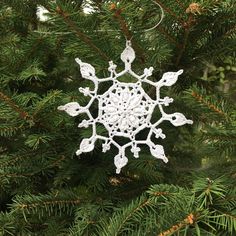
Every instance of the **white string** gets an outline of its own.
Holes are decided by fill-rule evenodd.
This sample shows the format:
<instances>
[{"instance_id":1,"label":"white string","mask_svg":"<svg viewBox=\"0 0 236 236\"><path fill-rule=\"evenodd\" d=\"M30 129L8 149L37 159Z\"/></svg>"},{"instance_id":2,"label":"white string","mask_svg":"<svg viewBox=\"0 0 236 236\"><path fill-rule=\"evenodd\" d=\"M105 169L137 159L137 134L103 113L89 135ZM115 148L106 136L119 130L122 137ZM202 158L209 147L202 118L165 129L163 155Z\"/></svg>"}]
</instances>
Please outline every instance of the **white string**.
<instances>
[{"instance_id":1,"label":"white string","mask_svg":"<svg viewBox=\"0 0 236 236\"><path fill-rule=\"evenodd\" d=\"M134 33L140 32L138 33L143 32L148 32L156 28L160 25L163 20L165 15L164 16L164 11L161 5L155 1L151 1L154 3L159 6L159 7L161 10L161 18L159 22L157 24L150 28L142 30L143 31L134 31Z\"/></svg>"}]
</instances>

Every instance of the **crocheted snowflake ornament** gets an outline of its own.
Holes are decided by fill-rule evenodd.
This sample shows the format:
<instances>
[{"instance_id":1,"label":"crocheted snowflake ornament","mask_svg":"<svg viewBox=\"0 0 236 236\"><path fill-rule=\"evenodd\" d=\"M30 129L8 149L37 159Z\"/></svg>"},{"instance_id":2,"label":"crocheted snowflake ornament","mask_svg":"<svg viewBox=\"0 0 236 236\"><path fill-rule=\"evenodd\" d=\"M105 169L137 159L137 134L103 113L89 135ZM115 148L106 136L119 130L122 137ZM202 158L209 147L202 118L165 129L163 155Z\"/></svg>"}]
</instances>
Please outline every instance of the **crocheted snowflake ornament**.
<instances>
[{"instance_id":1,"label":"crocheted snowflake ornament","mask_svg":"<svg viewBox=\"0 0 236 236\"><path fill-rule=\"evenodd\" d=\"M145 68L143 75L138 75L132 71L131 65L135 58L135 52L131 46L131 42L127 40L126 47L120 56L125 65L125 69L117 74L116 69L116 65L110 60L108 70L110 73L110 77L101 79L96 77L94 67L87 63L82 62L79 58L74 59L79 64L82 77L91 81L94 83L94 91L89 88L79 88L79 90L85 96L89 96L90 100L86 106L81 106L76 102L72 102L68 103L57 108L66 112L71 116L76 116L82 113L87 114L88 118L80 123L79 127L87 128L91 125L93 132L91 137L83 139L76 153L78 155L84 152L89 152L94 149L96 140L100 139L104 142L102 146L104 152L108 151L113 144L118 149L118 153L114 158L114 163L116 167L116 173L120 173L121 169L128 163L128 159L125 155L125 150L129 147L135 158L139 158L140 145L145 144L149 146L151 154L155 157L163 160L165 163L169 161L165 155L163 146L154 143L151 138L154 134L156 138L165 138L161 128L157 128L160 123L167 120L175 126L180 126L186 124L193 124L192 120L186 119L184 115L180 113L167 114L163 111L163 106L167 106L174 101L168 97L160 98L160 88L163 86L172 86L177 80L179 75L183 74L183 69L176 72L170 72L164 73L161 80L154 82L147 79L152 75L153 67ZM155 87L156 97L154 101L142 88L142 83L147 83ZM98 94L98 88L100 83L109 81L114 82L109 89L101 95ZM118 81L118 78L128 73L138 81L134 83L127 83ZM98 123L103 124L108 132L108 137L97 134L96 127ZM152 114L156 106L159 108L162 117L154 123L151 123ZM91 106L96 99L98 100L98 117L93 117L89 110ZM136 140L136 135L145 128L149 129L149 133L145 140ZM124 145L118 144L114 139L115 136L128 137L130 141Z\"/></svg>"}]
</instances>

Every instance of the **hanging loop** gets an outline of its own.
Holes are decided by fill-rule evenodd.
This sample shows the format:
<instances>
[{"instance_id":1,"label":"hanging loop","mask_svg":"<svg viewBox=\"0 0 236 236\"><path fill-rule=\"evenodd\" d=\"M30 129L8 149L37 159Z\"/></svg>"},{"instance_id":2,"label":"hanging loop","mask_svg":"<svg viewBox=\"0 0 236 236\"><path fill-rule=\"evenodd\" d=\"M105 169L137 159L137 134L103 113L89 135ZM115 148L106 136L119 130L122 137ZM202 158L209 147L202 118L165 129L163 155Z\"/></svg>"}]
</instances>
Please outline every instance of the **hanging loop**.
<instances>
[{"instance_id":1,"label":"hanging loop","mask_svg":"<svg viewBox=\"0 0 236 236\"><path fill-rule=\"evenodd\" d=\"M161 17L158 23L157 22L154 26L147 29L142 30L138 31L134 31L134 33L148 32L153 30L159 26L163 20L163 19L165 15L164 16L164 11L161 5L157 2L153 0L151 1L154 3L160 8L161 12Z\"/></svg>"}]
</instances>

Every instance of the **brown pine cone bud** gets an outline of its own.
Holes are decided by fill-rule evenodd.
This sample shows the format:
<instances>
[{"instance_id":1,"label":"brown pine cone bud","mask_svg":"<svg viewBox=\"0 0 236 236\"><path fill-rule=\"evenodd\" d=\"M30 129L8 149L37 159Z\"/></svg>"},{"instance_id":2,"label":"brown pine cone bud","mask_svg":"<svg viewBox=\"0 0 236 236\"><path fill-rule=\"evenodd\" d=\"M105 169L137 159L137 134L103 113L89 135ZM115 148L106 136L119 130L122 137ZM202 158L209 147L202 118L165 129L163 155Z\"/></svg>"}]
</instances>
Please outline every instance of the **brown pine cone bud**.
<instances>
[{"instance_id":1,"label":"brown pine cone bud","mask_svg":"<svg viewBox=\"0 0 236 236\"><path fill-rule=\"evenodd\" d=\"M112 11L116 9L116 4L115 3L111 3L109 9Z\"/></svg>"},{"instance_id":2,"label":"brown pine cone bud","mask_svg":"<svg viewBox=\"0 0 236 236\"><path fill-rule=\"evenodd\" d=\"M186 8L186 13L199 14L201 14L202 9L199 3L191 3L187 9Z\"/></svg>"},{"instance_id":3,"label":"brown pine cone bud","mask_svg":"<svg viewBox=\"0 0 236 236\"><path fill-rule=\"evenodd\" d=\"M62 11L60 7L58 5L56 8L56 12L60 14Z\"/></svg>"}]
</instances>

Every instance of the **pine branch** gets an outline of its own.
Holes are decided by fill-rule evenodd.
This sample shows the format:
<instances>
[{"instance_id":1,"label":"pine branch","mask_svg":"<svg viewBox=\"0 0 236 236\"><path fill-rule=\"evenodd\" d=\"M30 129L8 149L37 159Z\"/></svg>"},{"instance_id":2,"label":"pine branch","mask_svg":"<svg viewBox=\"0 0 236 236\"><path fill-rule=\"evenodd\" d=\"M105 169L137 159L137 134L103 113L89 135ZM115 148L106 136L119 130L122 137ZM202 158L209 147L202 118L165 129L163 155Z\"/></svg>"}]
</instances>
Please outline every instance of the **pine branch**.
<instances>
[{"instance_id":1,"label":"pine branch","mask_svg":"<svg viewBox=\"0 0 236 236\"><path fill-rule=\"evenodd\" d=\"M38 47L42 41L44 39L41 37L40 36L32 46L31 48L27 54L19 64L17 67L20 68L27 62L29 58L33 58L32 57L35 51L36 52L38 48Z\"/></svg>"},{"instance_id":2,"label":"pine branch","mask_svg":"<svg viewBox=\"0 0 236 236\"><path fill-rule=\"evenodd\" d=\"M182 24L180 25L184 25L184 21L179 17L170 9L167 7L162 3L158 0L155 0L162 8L172 16L180 23Z\"/></svg>"},{"instance_id":3,"label":"pine branch","mask_svg":"<svg viewBox=\"0 0 236 236\"><path fill-rule=\"evenodd\" d=\"M16 127L17 126L7 126L4 124L2 125L0 125L0 136L6 137L10 137L16 134L17 132L22 130L24 126L24 124L20 124L20 125Z\"/></svg>"},{"instance_id":4,"label":"pine branch","mask_svg":"<svg viewBox=\"0 0 236 236\"><path fill-rule=\"evenodd\" d=\"M185 23L184 21L182 25L184 29L184 31L183 42L180 48L180 50L176 60L176 66L178 66L185 50L187 45L191 29L194 24L196 24L196 22L194 18L194 16L191 12L191 14L189 14L188 18Z\"/></svg>"},{"instance_id":5,"label":"pine branch","mask_svg":"<svg viewBox=\"0 0 236 236\"><path fill-rule=\"evenodd\" d=\"M11 166L18 162L18 161L26 158L30 158L30 155L28 154L33 154L33 152L31 153L32 152L28 152L28 153L23 155L17 156L9 160L8 160L1 162L0 163L0 167L2 168L7 166Z\"/></svg>"},{"instance_id":6,"label":"pine branch","mask_svg":"<svg viewBox=\"0 0 236 236\"><path fill-rule=\"evenodd\" d=\"M63 189L65 190L51 192L48 194L40 194L36 195L30 194L22 196L18 195L16 196L11 205L11 211L14 215L15 212L22 213L26 221L27 219L27 215L37 214L39 218L45 214L43 213L47 213L47 215L56 214L61 214L61 212L66 212L67 214L71 214L73 209L73 206L79 205L83 202L82 199L78 198L76 191L75 191L71 189Z\"/></svg>"},{"instance_id":7,"label":"pine branch","mask_svg":"<svg viewBox=\"0 0 236 236\"><path fill-rule=\"evenodd\" d=\"M189 225L193 225L194 223L197 219L197 218L196 214L190 213L186 218L179 223L177 224L172 226L172 227L165 231L157 235L160 236L166 236L174 234L176 232L178 232L183 228Z\"/></svg>"},{"instance_id":8,"label":"pine branch","mask_svg":"<svg viewBox=\"0 0 236 236\"><path fill-rule=\"evenodd\" d=\"M63 154L58 160L56 160L51 164L49 165L52 167L59 166L60 162L64 161L66 158Z\"/></svg>"},{"instance_id":9,"label":"pine branch","mask_svg":"<svg viewBox=\"0 0 236 236\"><path fill-rule=\"evenodd\" d=\"M226 213L221 210L215 209L213 216L210 216L210 220L211 219L216 223L218 227L216 228L220 229L222 228L228 232L232 234L235 232L236 232L236 214L230 213Z\"/></svg>"},{"instance_id":10,"label":"pine branch","mask_svg":"<svg viewBox=\"0 0 236 236\"><path fill-rule=\"evenodd\" d=\"M212 104L208 101L203 98L204 97L198 94L194 91L192 91L191 95L200 103L201 103L205 105L211 110L217 113L226 117L228 116L223 112L223 111L218 108L213 104Z\"/></svg>"},{"instance_id":11,"label":"pine branch","mask_svg":"<svg viewBox=\"0 0 236 236\"><path fill-rule=\"evenodd\" d=\"M23 204L18 204L16 207L16 208L21 210L25 209L29 209L36 208L39 206L44 206L42 207L51 206L49 205L53 206L57 205L66 204L77 205L81 203L81 200L79 199L75 199L73 200L55 200L47 201L43 201L39 203Z\"/></svg>"},{"instance_id":12,"label":"pine branch","mask_svg":"<svg viewBox=\"0 0 236 236\"><path fill-rule=\"evenodd\" d=\"M41 111L42 111L42 109L46 107L46 105L51 103L55 101L55 99L61 96L62 92L58 90L53 90L49 92L48 93L42 100L41 100L36 104L35 105L35 110L33 114L33 118L34 117Z\"/></svg>"},{"instance_id":13,"label":"pine branch","mask_svg":"<svg viewBox=\"0 0 236 236\"><path fill-rule=\"evenodd\" d=\"M0 177L17 178L24 178L29 177L34 175L32 174L26 173L22 174L8 173L3 173L5 174L0 174Z\"/></svg>"},{"instance_id":14,"label":"pine branch","mask_svg":"<svg viewBox=\"0 0 236 236\"><path fill-rule=\"evenodd\" d=\"M165 196L170 194L170 192L168 192L164 191L166 192L161 192L157 191L159 192L152 192L151 195L155 196L159 196L157 197L161 196Z\"/></svg>"},{"instance_id":15,"label":"pine branch","mask_svg":"<svg viewBox=\"0 0 236 236\"><path fill-rule=\"evenodd\" d=\"M236 26L233 27L227 31L226 31L224 35L227 37L231 35L231 34L235 34L236 32Z\"/></svg>"},{"instance_id":16,"label":"pine branch","mask_svg":"<svg viewBox=\"0 0 236 236\"><path fill-rule=\"evenodd\" d=\"M0 235L7 235L12 236L17 234L15 233L19 233L20 232L16 232L16 225L14 221L15 220L13 215L11 213L5 212L0 212Z\"/></svg>"},{"instance_id":17,"label":"pine branch","mask_svg":"<svg viewBox=\"0 0 236 236\"><path fill-rule=\"evenodd\" d=\"M80 39L81 40L85 43L97 53L105 60L108 61L110 61L110 59L102 50L98 48L86 34L81 31L80 30L76 25L69 17L67 13L62 10L58 5L55 12L62 17L65 22L76 34ZM52 12L51 10L47 8L50 12Z\"/></svg>"},{"instance_id":18,"label":"pine branch","mask_svg":"<svg viewBox=\"0 0 236 236\"><path fill-rule=\"evenodd\" d=\"M225 126L223 125L218 125L214 127L210 126L206 126L205 130L203 130L201 139L213 148L214 152L210 151L209 156L215 157L215 153L220 154L218 155L226 156L228 164L231 163L233 166L233 161L235 156L236 146L236 137L235 126L230 124L226 124ZM225 162L225 159L223 159L222 162ZM220 159L219 162L220 164Z\"/></svg>"},{"instance_id":19,"label":"pine branch","mask_svg":"<svg viewBox=\"0 0 236 236\"><path fill-rule=\"evenodd\" d=\"M132 210L123 220L120 224L118 228L117 227L117 232L121 232L120 231L122 227L127 221L130 217L138 211L143 208L149 204L150 204L150 200L146 199L143 200L145 201L141 201L138 206L133 209Z\"/></svg>"},{"instance_id":20,"label":"pine branch","mask_svg":"<svg viewBox=\"0 0 236 236\"><path fill-rule=\"evenodd\" d=\"M53 167L58 167L61 162L65 160L65 156L61 156L57 159L53 161L53 162L46 165L42 167L39 167L36 171L30 170L30 172L28 173L16 173L18 170L18 168L16 172L16 169L13 167L15 167L13 164L17 162L18 161L24 157L27 157L27 155L25 156L23 156L17 157L12 160L6 161L8 162L3 162L3 164L0 163L1 168L2 167L8 167L10 166L8 165L13 165L12 167L10 170L15 173L9 173L9 168L8 168L8 172L4 173L4 169L2 169L0 176L0 177L13 178L26 178L31 177L35 175L48 169L55 168ZM29 155L28 158L33 157ZM33 153L34 152L30 153L33 154Z\"/></svg>"},{"instance_id":21,"label":"pine branch","mask_svg":"<svg viewBox=\"0 0 236 236\"><path fill-rule=\"evenodd\" d=\"M159 25L157 28L157 30L161 33L171 42L176 45L177 48L181 48L183 46L177 42L174 37L171 36L163 27Z\"/></svg>"},{"instance_id":22,"label":"pine branch","mask_svg":"<svg viewBox=\"0 0 236 236\"><path fill-rule=\"evenodd\" d=\"M137 219L138 216L141 220L141 216L142 218L144 208L150 204L151 204L151 200L146 198L147 197L142 197L138 199L137 199L131 203L128 207L124 207L122 210L115 213L108 223L102 225L102 231L100 235L103 236L116 236L120 234L125 227L129 220L133 220L131 219L133 218Z\"/></svg>"},{"instance_id":23,"label":"pine branch","mask_svg":"<svg viewBox=\"0 0 236 236\"><path fill-rule=\"evenodd\" d=\"M22 118L24 120L29 120L27 121L33 122L33 118L25 111L16 104L15 104L13 100L4 94L5 93L0 92L0 99L10 106L10 107L18 113L21 119Z\"/></svg>"}]
</instances>

